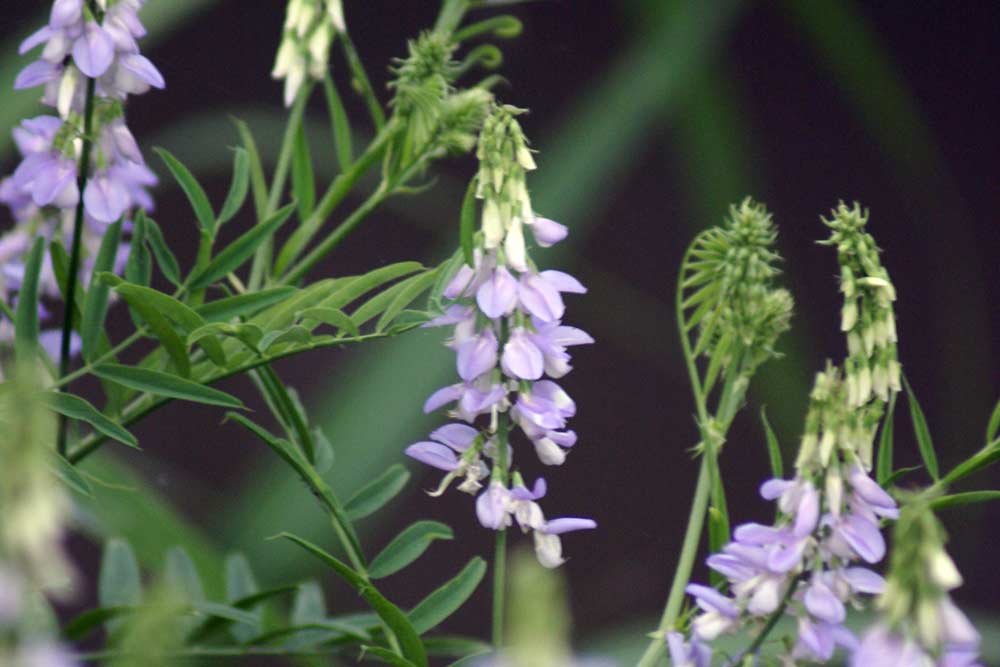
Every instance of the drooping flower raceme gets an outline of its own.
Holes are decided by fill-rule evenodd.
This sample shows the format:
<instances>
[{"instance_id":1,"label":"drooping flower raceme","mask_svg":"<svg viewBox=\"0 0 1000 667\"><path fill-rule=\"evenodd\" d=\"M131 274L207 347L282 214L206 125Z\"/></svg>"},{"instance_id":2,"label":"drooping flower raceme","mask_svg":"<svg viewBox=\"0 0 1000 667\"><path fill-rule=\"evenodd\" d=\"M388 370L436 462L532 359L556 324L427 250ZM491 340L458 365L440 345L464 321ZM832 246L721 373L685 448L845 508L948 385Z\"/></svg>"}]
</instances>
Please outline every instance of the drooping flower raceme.
<instances>
[{"instance_id":1,"label":"drooping flower raceme","mask_svg":"<svg viewBox=\"0 0 1000 667\"><path fill-rule=\"evenodd\" d=\"M138 17L141 0L109 0L97 4L76 0L55 0L48 23L21 44L21 54L42 46L39 59L25 67L16 78L15 89L44 86L42 102L54 108L58 115L43 115L24 121L12 132L22 160L12 175L0 181L0 200L11 210L15 226L0 238L1 286L6 296L20 288L24 253L38 235L62 242L67 249L71 246L75 210L82 197L84 213L81 241L82 252L81 277L89 276L96 251L109 224L124 218L127 229L129 216L136 206L151 211L153 203L147 189L158 181L146 164L136 141L126 125L123 110L126 96L165 86L163 77L153 64L139 52L137 40L146 33ZM60 294L50 267L45 267L41 280L42 295L57 299ZM94 140L89 164L80 165L84 137L88 128ZM128 244L122 244L114 268L120 272L128 255ZM93 109L86 109L86 91L91 84L94 91ZM86 187L80 192L80 167L87 169Z\"/></svg>"},{"instance_id":2,"label":"drooping flower raceme","mask_svg":"<svg viewBox=\"0 0 1000 667\"><path fill-rule=\"evenodd\" d=\"M546 519L537 501L546 494L546 482L541 478L529 489L514 466L508 436L516 425L532 444L540 461L546 465L561 465L576 442L576 434L567 426L576 411L575 403L556 381L571 371L569 347L594 342L586 332L561 323L565 310L563 295L587 292L578 279L559 271L539 271L528 256L523 227L530 228L539 246L550 246L566 237L566 227L534 214L525 184L525 171L536 167L512 108L498 105L486 121L480 136L477 193L483 201L482 228L477 236L472 265L462 264L442 292L452 304L429 325L455 327L448 345L456 352L456 368L460 381L434 392L423 406L426 413L450 405L449 416L461 421L436 429L429 441L412 444L406 454L447 473L436 493L441 493L454 479L461 479L459 490L477 494L476 513L482 526L500 531L514 524L533 534L537 556L543 565L554 568L563 562L560 534L595 527L593 520L577 518Z\"/></svg>"},{"instance_id":3,"label":"drooping flower raceme","mask_svg":"<svg viewBox=\"0 0 1000 667\"><path fill-rule=\"evenodd\" d=\"M330 48L336 35L345 31L343 9L341 0L289 0L287 7L282 37L271 76L275 79L284 79L283 101L286 107L291 106L307 77L320 81L326 75L329 65Z\"/></svg>"},{"instance_id":4,"label":"drooping flower raceme","mask_svg":"<svg viewBox=\"0 0 1000 667\"><path fill-rule=\"evenodd\" d=\"M893 552L885 590L877 602L881 612L879 620L862 638L851 659L851 667L885 664L926 667L978 667L980 636L966 616L952 601L949 592L962 584L962 576L944 548L945 537L944 530L929 506L927 496L917 495L905 502L893 534Z\"/></svg>"},{"instance_id":5,"label":"drooping flower raceme","mask_svg":"<svg viewBox=\"0 0 1000 667\"><path fill-rule=\"evenodd\" d=\"M862 326L848 314L843 327L848 334L849 352L846 375L831 364L816 376L793 480L773 479L762 484L761 496L777 502L779 516L773 525L750 523L735 528L730 544L708 558L708 566L729 580L729 594L695 583L686 588L700 610L692 621L692 641L687 645L680 634L668 636L670 650L678 664L706 665L707 643L722 635L785 612L796 619L797 639L789 659L824 663L830 660L838 646L854 652L859 642L844 625L848 607L860 605L866 597L884 592L886 582L868 566L881 562L887 550L880 528L882 520L898 518L897 502L869 476L873 438L890 391L898 387L894 316L891 306L894 292L871 239L862 229L865 221L856 209L840 207L829 224L833 229L842 268L865 288L844 292L851 304L865 313ZM874 389L872 365L879 370L878 389ZM869 330L878 322L878 335ZM875 273L879 281L866 281ZM866 334L873 344L863 343Z\"/></svg>"}]
</instances>

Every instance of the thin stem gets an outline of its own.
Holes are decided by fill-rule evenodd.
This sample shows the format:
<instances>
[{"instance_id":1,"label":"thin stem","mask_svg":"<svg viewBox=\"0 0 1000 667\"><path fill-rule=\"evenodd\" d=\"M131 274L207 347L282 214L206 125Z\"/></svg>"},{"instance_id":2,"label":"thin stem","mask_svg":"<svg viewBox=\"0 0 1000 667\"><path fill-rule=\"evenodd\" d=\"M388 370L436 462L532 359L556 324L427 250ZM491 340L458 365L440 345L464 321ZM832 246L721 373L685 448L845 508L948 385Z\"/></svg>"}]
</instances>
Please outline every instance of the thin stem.
<instances>
[{"instance_id":1,"label":"thin stem","mask_svg":"<svg viewBox=\"0 0 1000 667\"><path fill-rule=\"evenodd\" d=\"M75 308L75 297L80 263L81 241L84 219L84 192L87 184L92 142L95 89L96 80L88 77L86 86L84 112L83 142L78 164L77 183L79 198L76 208L66 290L66 298L60 348L59 377L65 376L69 371L71 361L70 348ZM67 451L68 429L68 418L60 414L57 447L57 451L65 457Z\"/></svg>"},{"instance_id":2,"label":"thin stem","mask_svg":"<svg viewBox=\"0 0 1000 667\"><path fill-rule=\"evenodd\" d=\"M353 74L354 79L367 106L377 131L384 127L386 122L383 108L377 99L361 60L347 31L341 33L339 41Z\"/></svg>"},{"instance_id":3,"label":"thin stem","mask_svg":"<svg viewBox=\"0 0 1000 667\"><path fill-rule=\"evenodd\" d=\"M492 632L492 642L495 649L499 650L502 644L503 636L505 600L506 570L506 547L507 529L496 530L493 570Z\"/></svg>"},{"instance_id":4,"label":"thin stem","mask_svg":"<svg viewBox=\"0 0 1000 667\"><path fill-rule=\"evenodd\" d=\"M694 497L675 575L669 592L666 605L657 631L638 664L639 667L652 667L664 652L665 645L663 637L676 621L684 598L684 591L688 583L700 542L707 508L709 501L711 481L708 459L703 457L701 463Z\"/></svg>"}]
</instances>

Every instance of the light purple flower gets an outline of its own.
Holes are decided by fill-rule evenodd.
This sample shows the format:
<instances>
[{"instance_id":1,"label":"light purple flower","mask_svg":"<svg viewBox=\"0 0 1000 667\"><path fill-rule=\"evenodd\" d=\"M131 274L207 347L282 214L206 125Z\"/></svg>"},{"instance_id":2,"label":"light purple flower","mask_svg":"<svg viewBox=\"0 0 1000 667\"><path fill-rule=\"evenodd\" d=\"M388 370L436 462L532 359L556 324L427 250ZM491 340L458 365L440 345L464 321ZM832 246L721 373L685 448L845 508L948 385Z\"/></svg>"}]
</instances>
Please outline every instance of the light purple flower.
<instances>
[{"instance_id":1,"label":"light purple flower","mask_svg":"<svg viewBox=\"0 0 1000 667\"><path fill-rule=\"evenodd\" d=\"M74 62L83 74L91 78L97 78L104 74L110 66L114 58L114 43L110 35L100 26L96 22L88 21L85 25L81 36L75 40L72 51Z\"/></svg>"},{"instance_id":2,"label":"light purple flower","mask_svg":"<svg viewBox=\"0 0 1000 667\"><path fill-rule=\"evenodd\" d=\"M508 315L513 311L517 303L518 283L506 268L502 266L492 272L489 278L483 281L476 291L476 301L481 311L488 317L492 319Z\"/></svg>"},{"instance_id":3,"label":"light purple flower","mask_svg":"<svg viewBox=\"0 0 1000 667\"><path fill-rule=\"evenodd\" d=\"M84 191L84 204L89 215L100 222L113 223L123 216L131 203L128 190L121 181L111 177L108 171L99 171L91 176Z\"/></svg>"},{"instance_id":4,"label":"light purple flower","mask_svg":"<svg viewBox=\"0 0 1000 667\"><path fill-rule=\"evenodd\" d=\"M535 344L531 335L524 328L516 327L510 334L509 338L504 347L501 363L503 371L509 376L520 379L529 380L537 380L541 378L544 371L544 358L542 352Z\"/></svg>"},{"instance_id":5,"label":"light purple flower","mask_svg":"<svg viewBox=\"0 0 1000 667\"><path fill-rule=\"evenodd\" d=\"M423 441L408 446L405 451L407 455L427 465L449 472L457 470L459 466L459 460L454 451L446 445L437 442Z\"/></svg>"},{"instance_id":6,"label":"light purple flower","mask_svg":"<svg viewBox=\"0 0 1000 667\"><path fill-rule=\"evenodd\" d=\"M682 634L672 630L665 635L672 667L711 667L712 653L711 648L694 638L689 642L685 642Z\"/></svg>"},{"instance_id":7,"label":"light purple flower","mask_svg":"<svg viewBox=\"0 0 1000 667\"><path fill-rule=\"evenodd\" d=\"M459 375L463 380L471 381L493 369L496 365L498 354L498 342L492 328L485 328L477 335L461 343L457 349L456 367Z\"/></svg>"},{"instance_id":8,"label":"light purple flower","mask_svg":"<svg viewBox=\"0 0 1000 667\"><path fill-rule=\"evenodd\" d=\"M511 522L509 511L511 500L510 491L498 482L492 482L488 487L476 500L476 514L482 526L494 530L500 530L509 526Z\"/></svg>"},{"instance_id":9,"label":"light purple flower","mask_svg":"<svg viewBox=\"0 0 1000 667\"><path fill-rule=\"evenodd\" d=\"M530 225L534 237L539 246L544 247L549 247L565 239L568 234L568 228L564 225L549 219L536 216Z\"/></svg>"}]
</instances>

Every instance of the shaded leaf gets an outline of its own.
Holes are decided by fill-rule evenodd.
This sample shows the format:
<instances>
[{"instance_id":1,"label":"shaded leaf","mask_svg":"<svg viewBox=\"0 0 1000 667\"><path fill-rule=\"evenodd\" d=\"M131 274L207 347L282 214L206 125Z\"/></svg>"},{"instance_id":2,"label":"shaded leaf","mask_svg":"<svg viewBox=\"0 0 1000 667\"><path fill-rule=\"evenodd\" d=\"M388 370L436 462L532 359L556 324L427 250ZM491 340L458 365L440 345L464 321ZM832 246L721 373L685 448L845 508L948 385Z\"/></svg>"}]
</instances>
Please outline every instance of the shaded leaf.
<instances>
[{"instance_id":1,"label":"shaded leaf","mask_svg":"<svg viewBox=\"0 0 1000 667\"><path fill-rule=\"evenodd\" d=\"M252 134L247 124L238 118L232 117L232 121L236 126L248 158L251 189L253 196L257 219L262 220L266 214L268 196L266 179L258 149Z\"/></svg>"},{"instance_id":2,"label":"shaded leaf","mask_svg":"<svg viewBox=\"0 0 1000 667\"><path fill-rule=\"evenodd\" d=\"M324 79L324 90L338 162L342 171L346 171L353 162L352 135L348 117L332 77L328 74Z\"/></svg>"},{"instance_id":3,"label":"shaded leaf","mask_svg":"<svg viewBox=\"0 0 1000 667\"><path fill-rule=\"evenodd\" d=\"M277 229L285 222L294 210L294 204L289 204L229 244L204 267L194 272L189 281L191 289L199 289L207 286L238 268L246 261L251 258L259 245L272 236Z\"/></svg>"},{"instance_id":4,"label":"shaded leaf","mask_svg":"<svg viewBox=\"0 0 1000 667\"><path fill-rule=\"evenodd\" d=\"M931 503L931 508L935 510L944 509L997 500L1000 500L1000 491L992 490L984 490L947 495L934 499Z\"/></svg>"},{"instance_id":5,"label":"shaded leaf","mask_svg":"<svg viewBox=\"0 0 1000 667\"><path fill-rule=\"evenodd\" d=\"M992 442L996 437L999 430L1000 432L1000 400L999 400L994 408L987 425L986 432L986 443Z\"/></svg>"},{"instance_id":6,"label":"shaded leaf","mask_svg":"<svg viewBox=\"0 0 1000 667\"><path fill-rule=\"evenodd\" d=\"M309 218L315 205L315 180L311 157L303 123L299 123L295 137L292 159L292 189L294 198L298 205L299 219L303 222Z\"/></svg>"},{"instance_id":7,"label":"shaded leaf","mask_svg":"<svg viewBox=\"0 0 1000 667\"><path fill-rule=\"evenodd\" d=\"M139 566L131 546L125 540L114 538L105 543L98 581L98 602L101 607L106 608L138 606L142 601L142 590ZM109 632L113 632L120 626L119 622L108 619L106 625Z\"/></svg>"},{"instance_id":8,"label":"shaded leaf","mask_svg":"<svg viewBox=\"0 0 1000 667\"><path fill-rule=\"evenodd\" d=\"M215 232L215 215L209 200L204 190L188 169L173 156L170 152L165 149L157 147L153 150L158 154L179 184L189 201L201 228L213 236Z\"/></svg>"},{"instance_id":9,"label":"shaded leaf","mask_svg":"<svg viewBox=\"0 0 1000 667\"><path fill-rule=\"evenodd\" d=\"M923 411L905 375L903 379L907 394L911 417L919 451L925 466L932 479L936 481L940 479L939 468L930 433Z\"/></svg>"},{"instance_id":10,"label":"shaded leaf","mask_svg":"<svg viewBox=\"0 0 1000 667\"><path fill-rule=\"evenodd\" d=\"M884 417L880 437L876 465L876 479L879 484L884 487L892 472L894 456L894 411L898 393L893 392L890 397L888 408Z\"/></svg>"},{"instance_id":11,"label":"shaded leaf","mask_svg":"<svg viewBox=\"0 0 1000 667\"><path fill-rule=\"evenodd\" d=\"M89 483L80 473L77 469L62 456L57 454L52 457L54 462L52 468L56 475L68 486L77 493L88 497L92 497L92 490Z\"/></svg>"},{"instance_id":12,"label":"shaded leaf","mask_svg":"<svg viewBox=\"0 0 1000 667\"><path fill-rule=\"evenodd\" d=\"M414 667L414 663L406 659L387 649L376 646L362 646L362 654L359 659L370 656L381 662L399 667Z\"/></svg>"},{"instance_id":13,"label":"shaded leaf","mask_svg":"<svg viewBox=\"0 0 1000 667\"><path fill-rule=\"evenodd\" d=\"M783 478L783 462L781 449L779 443L766 415L766 410L762 405L760 413L762 423L764 427L768 449L769 458L772 474L774 478L779 479Z\"/></svg>"},{"instance_id":14,"label":"shaded leaf","mask_svg":"<svg viewBox=\"0 0 1000 667\"><path fill-rule=\"evenodd\" d=\"M238 408L244 407L240 400L226 393L174 375L150 369L132 367L116 364L100 364L91 371L99 377L116 382L130 388L167 397L220 406Z\"/></svg>"},{"instance_id":15,"label":"shaded leaf","mask_svg":"<svg viewBox=\"0 0 1000 667\"><path fill-rule=\"evenodd\" d=\"M18 358L34 358L37 352L39 335L38 294L38 284L44 249L44 238L39 236L34 242L25 259L24 276L18 294L18 299L15 315L15 339Z\"/></svg>"},{"instance_id":16,"label":"shaded leaf","mask_svg":"<svg viewBox=\"0 0 1000 667\"><path fill-rule=\"evenodd\" d=\"M303 311L298 315L303 319L315 320L317 323L330 325L341 331L345 330L352 335L356 337L360 335L360 331L358 326L351 317L339 309L324 307L313 307Z\"/></svg>"},{"instance_id":17,"label":"shaded leaf","mask_svg":"<svg viewBox=\"0 0 1000 667\"><path fill-rule=\"evenodd\" d=\"M208 322L226 321L239 316L250 316L267 307L284 300L297 291L295 287L279 287L227 297L200 305L194 310Z\"/></svg>"},{"instance_id":18,"label":"shaded leaf","mask_svg":"<svg viewBox=\"0 0 1000 667\"><path fill-rule=\"evenodd\" d=\"M173 547L167 553L166 559L165 576L167 583L187 602L192 603L203 602L205 598L204 588L196 568L189 554L181 547Z\"/></svg>"},{"instance_id":19,"label":"shaded leaf","mask_svg":"<svg viewBox=\"0 0 1000 667\"><path fill-rule=\"evenodd\" d=\"M249 172L250 168L249 159L246 149L237 147L234 152L233 173L230 187L217 220L217 225L221 226L227 222L239 211L246 199L249 188Z\"/></svg>"},{"instance_id":20,"label":"shaded leaf","mask_svg":"<svg viewBox=\"0 0 1000 667\"><path fill-rule=\"evenodd\" d=\"M371 515L390 501L403 489L409 479L410 474L404 466L398 463L392 465L378 477L361 488L350 498L345 502L344 509L348 517L353 521Z\"/></svg>"},{"instance_id":21,"label":"shaded leaf","mask_svg":"<svg viewBox=\"0 0 1000 667\"><path fill-rule=\"evenodd\" d=\"M471 267L475 266L473 249L475 232L477 228L476 213L476 192L477 178L473 177L470 181L464 196L461 210L460 223L460 246L466 264Z\"/></svg>"},{"instance_id":22,"label":"shaded leaf","mask_svg":"<svg viewBox=\"0 0 1000 667\"><path fill-rule=\"evenodd\" d=\"M966 477L1000 460L1000 439L997 439L972 456L968 459L955 466L942 480L944 484L949 485Z\"/></svg>"},{"instance_id":23,"label":"shaded leaf","mask_svg":"<svg viewBox=\"0 0 1000 667\"><path fill-rule=\"evenodd\" d=\"M94 269L85 300L80 330L84 356L88 361L94 358L99 335L103 331L108 306L109 290L107 284L95 278L103 273L113 271L120 242L121 222L120 220L109 226L102 240L94 265Z\"/></svg>"},{"instance_id":24,"label":"shaded leaf","mask_svg":"<svg viewBox=\"0 0 1000 667\"><path fill-rule=\"evenodd\" d=\"M423 634L437 626L461 607L477 588L486 571L486 562L481 558L475 557L453 578L428 596L409 612L408 617L419 634Z\"/></svg>"},{"instance_id":25,"label":"shaded leaf","mask_svg":"<svg viewBox=\"0 0 1000 667\"><path fill-rule=\"evenodd\" d=\"M403 285L384 311L376 324L376 331L382 331L408 306L429 288L435 280L437 269L435 269L405 280Z\"/></svg>"},{"instance_id":26,"label":"shaded leaf","mask_svg":"<svg viewBox=\"0 0 1000 667\"><path fill-rule=\"evenodd\" d=\"M426 653L417 631L407 616L399 608L389 601L370 583L348 566L312 543L289 533L284 533L280 536L293 542L306 550L329 566L339 576L352 585L393 632L400 644L404 656L420 667L426 667L427 663ZM442 606L433 602L422 615L430 620L440 614ZM485 562L476 558L481 566L480 579L485 571Z\"/></svg>"},{"instance_id":27,"label":"shaded leaf","mask_svg":"<svg viewBox=\"0 0 1000 667\"><path fill-rule=\"evenodd\" d=\"M162 231L154 220L146 218L147 242L155 257L161 272L174 286L181 286L180 268L177 259L163 237Z\"/></svg>"},{"instance_id":28,"label":"shaded leaf","mask_svg":"<svg viewBox=\"0 0 1000 667\"><path fill-rule=\"evenodd\" d=\"M52 410L67 417L85 422L90 425L97 431L130 447L139 448L138 441L129 431L100 412L91 404L84 399L75 395L63 392L50 391L41 394L42 401Z\"/></svg>"},{"instance_id":29,"label":"shaded leaf","mask_svg":"<svg viewBox=\"0 0 1000 667\"><path fill-rule=\"evenodd\" d=\"M434 521L418 521L405 529L394 538L371 562L368 569L371 577L377 579L392 575L408 566L423 554L434 540L441 539L448 540L453 539L453 532L450 527L442 523Z\"/></svg>"},{"instance_id":30,"label":"shaded leaf","mask_svg":"<svg viewBox=\"0 0 1000 667\"><path fill-rule=\"evenodd\" d=\"M131 606L118 606L114 607L101 607L87 610L74 617L63 626L62 633L63 638L70 642L80 641L101 625L126 614L133 613L136 609Z\"/></svg>"}]
</instances>

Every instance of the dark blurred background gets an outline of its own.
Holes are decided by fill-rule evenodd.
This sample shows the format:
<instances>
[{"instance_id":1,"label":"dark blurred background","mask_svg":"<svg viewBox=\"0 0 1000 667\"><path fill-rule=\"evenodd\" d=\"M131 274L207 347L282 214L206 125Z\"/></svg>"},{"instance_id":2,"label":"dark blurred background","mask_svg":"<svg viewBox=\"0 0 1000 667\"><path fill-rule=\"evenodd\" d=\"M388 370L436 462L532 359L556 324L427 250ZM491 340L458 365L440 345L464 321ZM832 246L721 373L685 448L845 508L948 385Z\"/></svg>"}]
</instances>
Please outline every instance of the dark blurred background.
<instances>
[{"instance_id":1,"label":"dark blurred background","mask_svg":"<svg viewBox=\"0 0 1000 667\"><path fill-rule=\"evenodd\" d=\"M571 227L565 249L542 252L538 261L574 272L592 291L569 302L566 320L593 333L599 344L575 350L575 370L563 384L577 401L580 442L561 469L525 468L548 477L547 514L593 516L601 530L564 540L577 637L582 641L635 622L637 646L664 602L682 536L697 468L688 454L697 434L672 311L677 264L687 243L701 228L721 222L730 204L748 194L767 203L779 227L786 283L797 301L794 329L779 343L786 356L761 370L725 447L722 465L734 522L767 517L770 510L755 492L769 471L758 411L765 405L790 462L796 447L812 376L828 358L842 359L835 255L814 242L826 234L818 218L841 200L863 202L897 289L901 360L927 414L944 469L982 446L985 423L1000 391L998 281L1000 185L999 4L993 3L540 1L509 9L525 23L519 38L498 43L505 53L500 99L532 110L522 123L540 154L529 182L537 210ZM149 484L158 494L104 490L92 516L92 531L126 534L154 570L166 545L181 540L195 553L205 576L217 577L218 554L242 548L262 578L278 584L317 575L292 547L263 539L290 528L333 546L320 513L305 490L237 426L220 425L216 409L172 405L137 426L144 453L107 453L89 465L94 472ZM128 110L129 123L161 177L166 174L147 149L164 145L195 171L216 202L224 198L235 135L226 114L247 119L272 163L283 127L279 84L268 79L283 16L282 2L150 0L144 13L152 33L143 49L165 74L169 88L134 99ZM365 348L323 351L282 362L277 371L299 390L338 451L331 479L345 497L441 420L420 414L423 398L454 375L440 331L419 331ZM460 158L446 163L432 191L391 202L314 272L313 277L344 274L407 258L438 263L456 246L460 200L475 163ZM397 502L364 524L370 553L416 518L439 518L456 528L456 544L435 546L413 570L385 582L390 595L409 605L493 543L474 518L473 499L453 491L436 500L420 492L438 479L413 465L416 479ZM384 102L389 60L405 53L405 40L432 23L438 3L398 0L344 0L349 29ZM988 615L999 615L1000 571L996 566L1000 506L976 506L943 514L966 585L955 594L960 603ZM157 219L184 262L194 258L195 225L183 196L166 178L157 192ZM36 3L11 3L2 17L4 90L23 60L14 60L15 41L42 22ZM312 152L324 188L336 164L320 99L309 114ZM489 589L484 585L468 608L445 627L485 636ZM898 465L919 462L903 399L896 414ZM39 111L31 93L4 96L3 128ZM357 607L351 591L327 581L331 608ZM963 489L998 488L1000 474L991 470L967 481ZM359 138L371 134L362 104L348 100ZM334 70L342 92L349 98L346 66L335 48ZM236 379L225 387L259 407L248 382ZM16 164L6 131L0 141L5 174ZM81 539L77 552L90 568L99 550ZM518 461L534 458L523 442Z\"/></svg>"}]
</instances>

